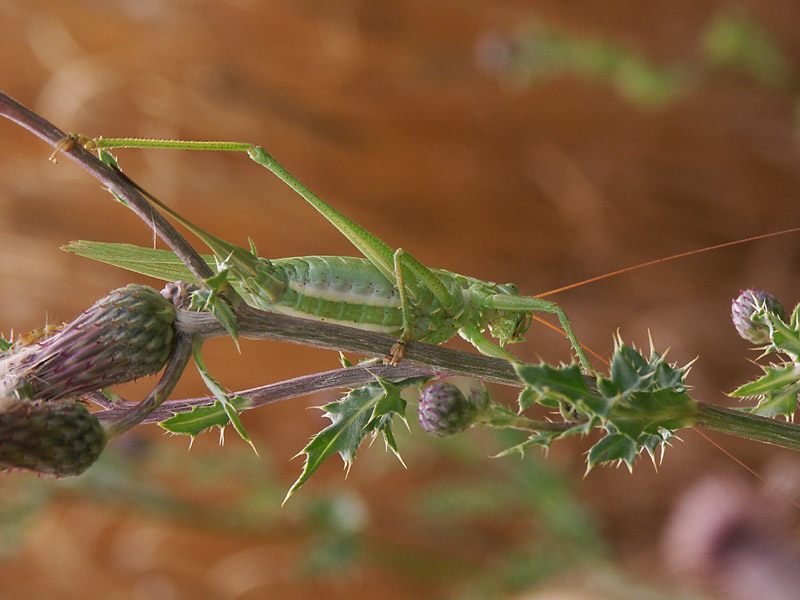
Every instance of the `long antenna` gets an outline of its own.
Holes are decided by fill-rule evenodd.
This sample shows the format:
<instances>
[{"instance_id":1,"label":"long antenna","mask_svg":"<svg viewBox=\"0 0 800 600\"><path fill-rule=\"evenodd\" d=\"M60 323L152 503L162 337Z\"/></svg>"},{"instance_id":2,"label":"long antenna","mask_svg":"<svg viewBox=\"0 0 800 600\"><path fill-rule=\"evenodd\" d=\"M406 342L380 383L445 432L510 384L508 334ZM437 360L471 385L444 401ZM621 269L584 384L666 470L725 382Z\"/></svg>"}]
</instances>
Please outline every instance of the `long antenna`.
<instances>
[{"instance_id":1,"label":"long antenna","mask_svg":"<svg viewBox=\"0 0 800 600\"><path fill-rule=\"evenodd\" d=\"M669 256L644 262L613 271L534 295L537 298L549 296L623 274L656 265L720 249L793 233L800 232L800 226L787 229L722 243L679 253Z\"/></svg>"}]
</instances>

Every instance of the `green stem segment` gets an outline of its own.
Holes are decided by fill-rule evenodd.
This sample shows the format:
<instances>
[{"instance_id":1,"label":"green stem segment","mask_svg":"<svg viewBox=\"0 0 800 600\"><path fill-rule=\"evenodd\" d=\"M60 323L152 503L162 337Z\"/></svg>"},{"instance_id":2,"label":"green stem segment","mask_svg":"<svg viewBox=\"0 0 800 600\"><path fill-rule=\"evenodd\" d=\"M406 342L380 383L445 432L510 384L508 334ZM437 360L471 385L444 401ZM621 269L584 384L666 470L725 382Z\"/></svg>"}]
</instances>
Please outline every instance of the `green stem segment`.
<instances>
[{"instance_id":1,"label":"green stem segment","mask_svg":"<svg viewBox=\"0 0 800 600\"><path fill-rule=\"evenodd\" d=\"M697 412L695 426L701 428L716 431L743 438L770 444L794 450L800 450L800 428L794 424L775 420L731 409L715 406L700 402L697 406Z\"/></svg>"}]
</instances>

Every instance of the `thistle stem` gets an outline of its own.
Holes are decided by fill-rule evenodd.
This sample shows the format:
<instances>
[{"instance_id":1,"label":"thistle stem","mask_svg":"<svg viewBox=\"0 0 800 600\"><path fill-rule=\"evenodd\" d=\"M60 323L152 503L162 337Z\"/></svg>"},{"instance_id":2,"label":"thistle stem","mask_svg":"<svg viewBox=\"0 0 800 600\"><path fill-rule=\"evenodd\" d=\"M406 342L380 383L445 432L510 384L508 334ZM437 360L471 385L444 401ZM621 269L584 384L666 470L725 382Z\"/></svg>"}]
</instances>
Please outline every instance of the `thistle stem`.
<instances>
[{"instance_id":1,"label":"thistle stem","mask_svg":"<svg viewBox=\"0 0 800 600\"><path fill-rule=\"evenodd\" d=\"M800 450L800 427L790 423L776 420L740 411L699 402L697 406L697 412L695 424L698 427L731 435L742 438L765 443L794 450Z\"/></svg>"}]
</instances>

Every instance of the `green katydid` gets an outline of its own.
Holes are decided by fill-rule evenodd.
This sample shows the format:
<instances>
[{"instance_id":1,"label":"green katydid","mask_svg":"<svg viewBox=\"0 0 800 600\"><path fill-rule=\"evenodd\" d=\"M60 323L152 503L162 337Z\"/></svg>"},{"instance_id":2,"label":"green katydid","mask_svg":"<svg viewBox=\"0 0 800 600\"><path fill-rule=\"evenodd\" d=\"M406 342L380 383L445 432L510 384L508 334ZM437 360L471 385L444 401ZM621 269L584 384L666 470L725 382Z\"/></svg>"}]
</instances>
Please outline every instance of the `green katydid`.
<instances>
[{"instance_id":1,"label":"green katydid","mask_svg":"<svg viewBox=\"0 0 800 600\"><path fill-rule=\"evenodd\" d=\"M351 242L366 258L319 256L266 260L206 232L154 198L149 199L198 236L213 252L218 262L227 266L237 289L248 304L263 310L343 324L362 329L398 335L398 341L392 350L391 362L397 362L402 356L405 344L410 341L440 344L459 334L483 354L516 362L520 360L503 348L506 344L521 341L531 322L534 311L555 314L583 369L591 373L592 368L574 333L568 317L556 303L539 298L519 295L515 284L496 284L444 270L428 268L410 254L398 248L394 250L384 242L311 192L260 146L231 142L202 142L125 138L80 141L89 149L134 148L165 148L193 150L241 151L273 173L302 197ZM146 274L160 275L147 270L147 265L125 261L124 267ZM487 329L498 342L491 341L482 333Z\"/></svg>"}]
</instances>

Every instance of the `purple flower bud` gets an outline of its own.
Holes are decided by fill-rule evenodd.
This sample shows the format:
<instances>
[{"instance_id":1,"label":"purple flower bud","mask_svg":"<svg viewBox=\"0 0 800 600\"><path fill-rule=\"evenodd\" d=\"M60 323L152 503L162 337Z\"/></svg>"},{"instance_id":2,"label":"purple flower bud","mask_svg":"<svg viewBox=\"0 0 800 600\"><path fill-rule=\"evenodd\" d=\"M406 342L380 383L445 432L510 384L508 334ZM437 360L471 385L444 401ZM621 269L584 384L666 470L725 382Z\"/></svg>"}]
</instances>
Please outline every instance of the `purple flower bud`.
<instances>
[{"instance_id":1,"label":"purple flower bud","mask_svg":"<svg viewBox=\"0 0 800 600\"><path fill-rule=\"evenodd\" d=\"M742 338L756 344L765 344L770 342L770 330L766 323L753 320L753 316L763 308L786 322L786 315L784 309L777 298L763 291L755 289L742 290L732 303L732 320L735 328Z\"/></svg>"},{"instance_id":2,"label":"purple flower bud","mask_svg":"<svg viewBox=\"0 0 800 600\"><path fill-rule=\"evenodd\" d=\"M456 385L448 383L434 383L424 389L421 396L418 409L418 416L420 424L425 431L434 435L446 436L461 432L471 425L479 414L486 408L488 400L485 391L481 389L472 390L468 399Z\"/></svg>"},{"instance_id":3,"label":"purple flower bud","mask_svg":"<svg viewBox=\"0 0 800 600\"><path fill-rule=\"evenodd\" d=\"M18 401L12 403L0 412L0 469L23 469L60 476L78 475L97 460L106 443L106 437L98 419L84 405L71 401Z\"/></svg>"},{"instance_id":4,"label":"purple flower bud","mask_svg":"<svg viewBox=\"0 0 800 600\"><path fill-rule=\"evenodd\" d=\"M82 394L158 372L165 364L170 354L174 331L175 307L151 287L139 285L130 285L111 292L54 335L30 347L23 347L0 362L0 392L22 398L53 400Z\"/></svg>"}]
</instances>

